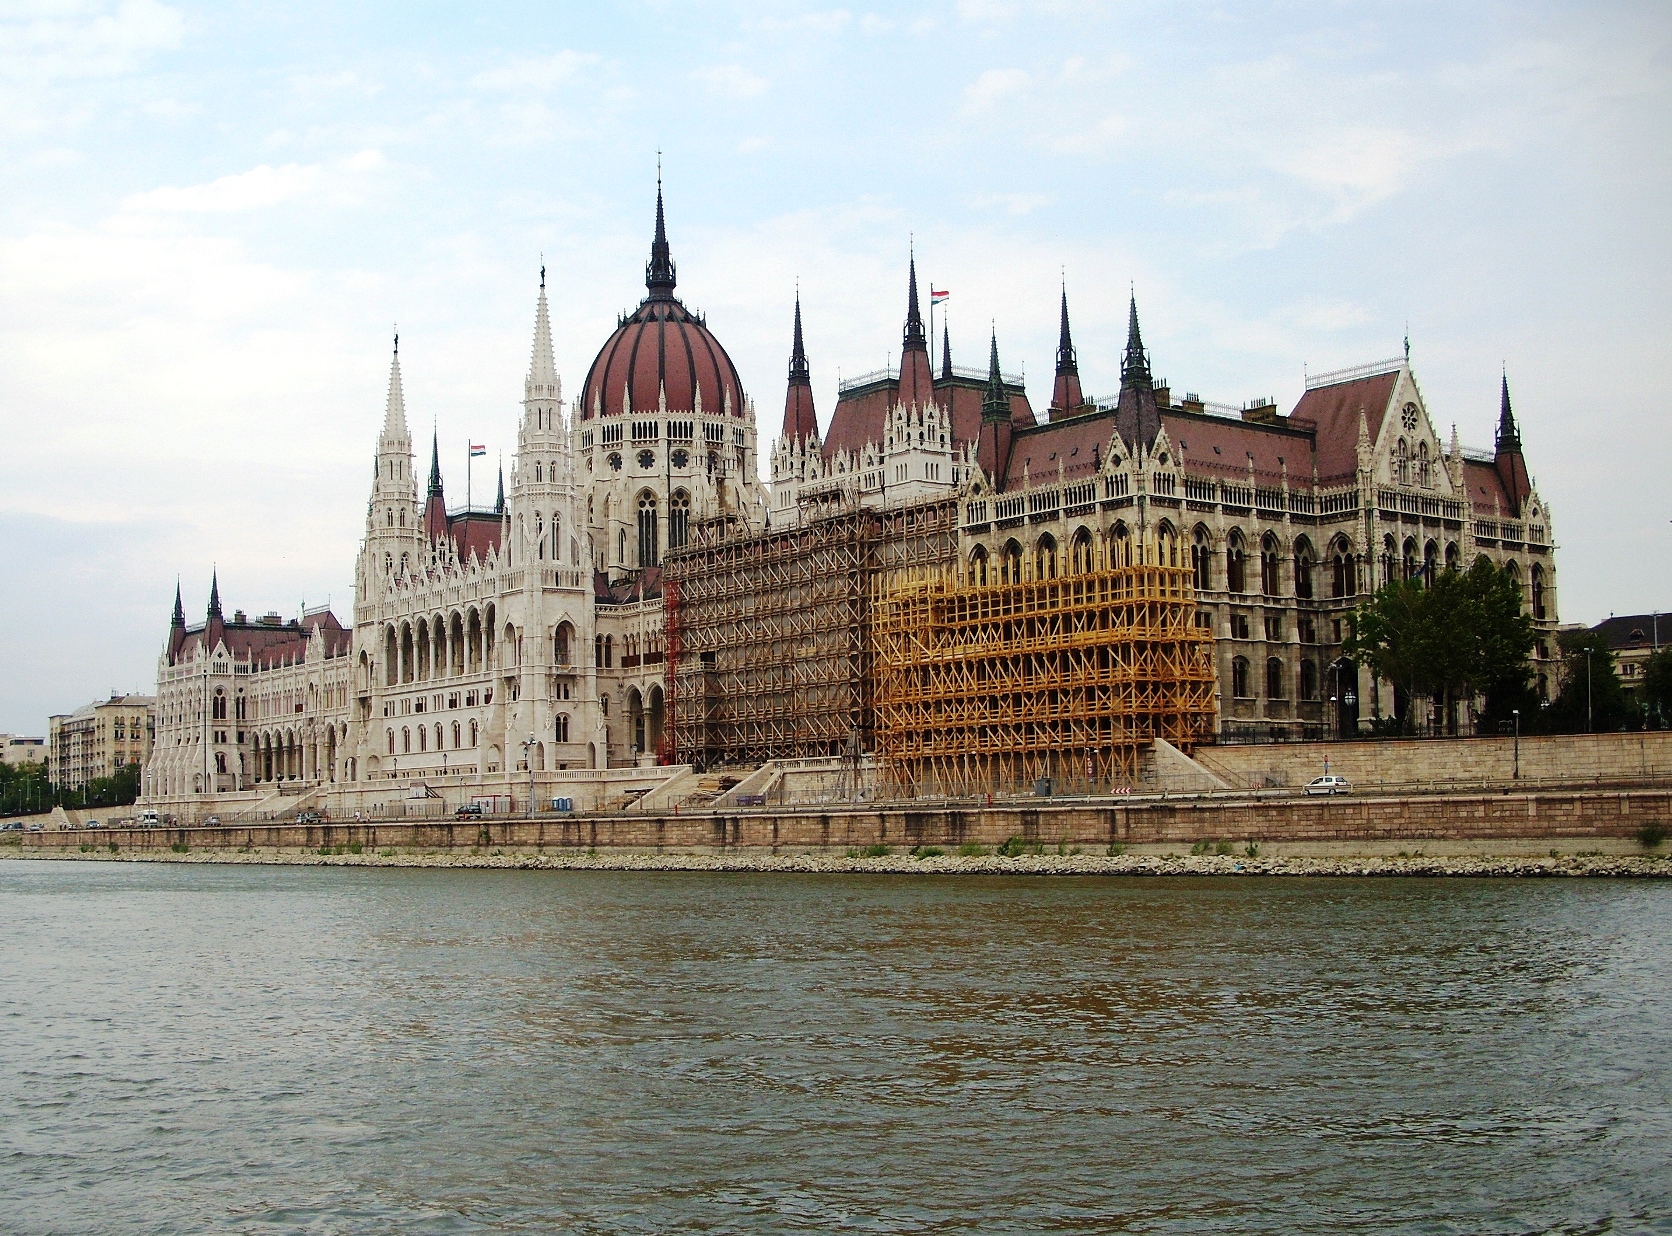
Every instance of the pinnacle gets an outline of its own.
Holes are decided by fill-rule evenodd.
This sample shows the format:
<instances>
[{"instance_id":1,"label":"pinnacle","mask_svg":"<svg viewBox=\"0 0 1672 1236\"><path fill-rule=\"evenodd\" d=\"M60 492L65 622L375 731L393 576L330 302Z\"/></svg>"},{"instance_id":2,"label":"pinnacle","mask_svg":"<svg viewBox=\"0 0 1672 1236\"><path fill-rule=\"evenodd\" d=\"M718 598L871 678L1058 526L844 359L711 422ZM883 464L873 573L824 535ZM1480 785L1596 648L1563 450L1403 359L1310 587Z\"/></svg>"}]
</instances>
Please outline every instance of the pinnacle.
<instances>
[{"instance_id":1,"label":"pinnacle","mask_svg":"<svg viewBox=\"0 0 1672 1236\"><path fill-rule=\"evenodd\" d=\"M1071 338L1069 317L1066 296L1066 287L1062 290L1061 304L1060 335L1057 356L1057 375L1077 374L1077 360Z\"/></svg>"},{"instance_id":2,"label":"pinnacle","mask_svg":"<svg viewBox=\"0 0 1672 1236\"><path fill-rule=\"evenodd\" d=\"M926 348L927 344L920 308L917 280L915 269L915 254L910 257L909 272L908 311L903 337L903 346L908 349L915 347Z\"/></svg>"},{"instance_id":3,"label":"pinnacle","mask_svg":"<svg viewBox=\"0 0 1672 1236\"><path fill-rule=\"evenodd\" d=\"M409 439L409 435L405 412L398 348L398 337L397 333L391 367L383 436L384 441Z\"/></svg>"},{"instance_id":4,"label":"pinnacle","mask_svg":"<svg viewBox=\"0 0 1672 1236\"><path fill-rule=\"evenodd\" d=\"M646 268L646 286L652 297L666 299L671 297L676 284L676 267L671 258L666 232L660 173L658 177L655 230L650 260Z\"/></svg>"},{"instance_id":5,"label":"pinnacle","mask_svg":"<svg viewBox=\"0 0 1672 1236\"><path fill-rule=\"evenodd\" d=\"M554 356L548 305L545 289L545 269L541 267L541 285L538 297L530 370L525 385L525 398L534 398L536 387L555 387L558 382Z\"/></svg>"},{"instance_id":6,"label":"pinnacle","mask_svg":"<svg viewBox=\"0 0 1672 1236\"><path fill-rule=\"evenodd\" d=\"M810 373L808 360L805 350L799 294L797 293L795 302L792 351L789 375L791 383L803 383L810 382Z\"/></svg>"}]
</instances>

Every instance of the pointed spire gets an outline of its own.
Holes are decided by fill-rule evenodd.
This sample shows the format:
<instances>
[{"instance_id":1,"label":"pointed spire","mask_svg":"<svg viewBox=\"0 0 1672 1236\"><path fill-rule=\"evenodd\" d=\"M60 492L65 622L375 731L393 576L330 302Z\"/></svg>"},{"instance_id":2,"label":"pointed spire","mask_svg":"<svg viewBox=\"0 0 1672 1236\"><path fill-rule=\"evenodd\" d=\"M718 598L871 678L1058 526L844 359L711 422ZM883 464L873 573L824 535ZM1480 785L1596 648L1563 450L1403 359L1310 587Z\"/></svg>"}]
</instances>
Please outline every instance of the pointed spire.
<instances>
[{"instance_id":1,"label":"pointed spire","mask_svg":"<svg viewBox=\"0 0 1672 1236\"><path fill-rule=\"evenodd\" d=\"M185 624L181 590L178 579L175 599L171 621L171 626L175 628L182 628Z\"/></svg>"},{"instance_id":2,"label":"pointed spire","mask_svg":"<svg viewBox=\"0 0 1672 1236\"><path fill-rule=\"evenodd\" d=\"M399 338L397 329L394 338L394 347L386 409L386 416L383 434L384 440L405 439L409 436L406 418L399 360Z\"/></svg>"},{"instance_id":3,"label":"pointed spire","mask_svg":"<svg viewBox=\"0 0 1672 1236\"><path fill-rule=\"evenodd\" d=\"M792 352L789 371L789 379L792 384L810 384L810 370L808 360L805 352L799 292L797 291L795 299Z\"/></svg>"},{"instance_id":4,"label":"pointed spire","mask_svg":"<svg viewBox=\"0 0 1672 1236\"><path fill-rule=\"evenodd\" d=\"M652 298L671 299L676 285L676 267L671 258L666 233L660 167L660 161L658 167L656 215L655 231L650 260L646 268L646 286Z\"/></svg>"},{"instance_id":5,"label":"pointed spire","mask_svg":"<svg viewBox=\"0 0 1672 1236\"><path fill-rule=\"evenodd\" d=\"M548 305L545 288L545 268L542 262L530 369L525 384L525 399L539 398L538 388L546 388L555 391L558 381L554 357ZM545 398L552 398L553 394L547 393Z\"/></svg>"},{"instance_id":6,"label":"pointed spire","mask_svg":"<svg viewBox=\"0 0 1672 1236\"><path fill-rule=\"evenodd\" d=\"M1496 436L1496 450L1501 453L1517 452L1521 449L1518 429L1513 415L1507 383L1507 370L1502 376L1500 408L1500 415Z\"/></svg>"},{"instance_id":7,"label":"pointed spire","mask_svg":"<svg viewBox=\"0 0 1672 1236\"><path fill-rule=\"evenodd\" d=\"M1134 291L1129 304L1129 336L1122 364L1122 376L1123 386L1136 385L1141 382L1147 387L1150 383L1148 361L1143 348Z\"/></svg>"},{"instance_id":8,"label":"pointed spire","mask_svg":"<svg viewBox=\"0 0 1672 1236\"><path fill-rule=\"evenodd\" d=\"M438 433L432 433L432 462L428 485L428 494L433 496L442 493L442 486L439 463Z\"/></svg>"},{"instance_id":9,"label":"pointed spire","mask_svg":"<svg viewBox=\"0 0 1672 1236\"><path fill-rule=\"evenodd\" d=\"M911 350L915 348L927 349L927 342L920 308L915 263L914 251L910 256L909 271L908 311L903 334L903 350Z\"/></svg>"},{"instance_id":10,"label":"pointed spire","mask_svg":"<svg viewBox=\"0 0 1672 1236\"><path fill-rule=\"evenodd\" d=\"M218 569L212 575L212 586L211 595L208 606L207 615L210 621L220 620L222 616L221 603L218 590Z\"/></svg>"},{"instance_id":11,"label":"pointed spire","mask_svg":"<svg viewBox=\"0 0 1672 1236\"><path fill-rule=\"evenodd\" d=\"M942 370L941 376L942 381L949 381L953 375L950 348L949 327L943 322Z\"/></svg>"},{"instance_id":12,"label":"pointed spire","mask_svg":"<svg viewBox=\"0 0 1672 1236\"><path fill-rule=\"evenodd\" d=\"M505 507L505 496L504 487L503 464L501 459L498 470L498 486L495 507L496 512L503 514Z\"/></svg>"},{"instance_id":13,"label":"pointed spire","mask_svg":"<svg viewBox=\"0 0 1672 1236\"><path fill-rule=\"evenodd\" d=\"M1060 331L1056 373L1060 376L1072 374L1077 375L1077 360L1071 338L1069 316L1066 295L1066 287L1064 283L1061 298ZM1132 326L1136 330L1135 305Z\"/></svg>"},{"instance_id":14,"label":"pointed spire","mask_svg":"<svg viewBox=\"0 0 1672 1236\"><path fill-rule=\"evenodd\" d=\"M818 434L817 421L810 379L810 368L805 351L799 296L798 291L796 297L793 330L793 339L782 433L782 439L789 441L816 441Z\"/></svg>"},{"instance_id":15,"label":"pointed spire","mask_svg":"<svg viewBox=\"0 0 1672 1236\"><path fill-rule=\"evenodd\" d=\"M1009 421L1011 413L1009 397L1004 385L997 348L995 327L991 337L989 369L987 386L983 396L982 409L983 420Z\"/></svg>"}]
</instances>

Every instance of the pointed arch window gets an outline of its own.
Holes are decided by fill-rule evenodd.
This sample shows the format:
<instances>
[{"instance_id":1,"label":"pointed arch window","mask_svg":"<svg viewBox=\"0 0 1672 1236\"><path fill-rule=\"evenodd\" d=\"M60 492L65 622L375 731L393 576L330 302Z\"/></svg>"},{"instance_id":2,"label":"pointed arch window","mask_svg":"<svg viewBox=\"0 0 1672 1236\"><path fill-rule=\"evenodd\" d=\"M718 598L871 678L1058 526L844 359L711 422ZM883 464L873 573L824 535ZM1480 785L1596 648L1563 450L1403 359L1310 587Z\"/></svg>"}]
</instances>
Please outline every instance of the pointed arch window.
<instances>
[{"instance_id":1,"label":"pointed arch window","mask_svg":"<svg viewBox=\"0 0 1672 1236\"><path fill-rule=\"evenodd\" d=\"M659 563L658 520L657 501L654 495L646 491L639 497L637 517L638 549L638 564L641 569L649 568Z\"/></svg>"},{"instance_id":2,"label":"pointed arch window","mask_svg":"<svg viewBox=\"0 0 1672 1236\"><path fill-rule=\"evenodd\" d=\"M670 500L668 535L669 549L683 548L688 543L689 527L690 503L689 495L684 489L675 490Z\"/></svg>"}]
</instances>

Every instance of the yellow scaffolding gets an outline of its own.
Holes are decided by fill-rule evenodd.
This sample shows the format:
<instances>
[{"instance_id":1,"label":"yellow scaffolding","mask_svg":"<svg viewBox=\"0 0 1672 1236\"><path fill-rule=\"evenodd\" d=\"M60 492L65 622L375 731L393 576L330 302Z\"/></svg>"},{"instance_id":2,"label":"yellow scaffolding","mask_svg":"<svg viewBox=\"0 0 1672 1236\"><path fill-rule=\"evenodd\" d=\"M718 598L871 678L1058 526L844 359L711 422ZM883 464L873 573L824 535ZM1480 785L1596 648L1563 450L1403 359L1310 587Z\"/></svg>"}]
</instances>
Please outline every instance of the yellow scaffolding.
<instances>
[{"instance_id":1,"label":"yellow scaffolding","mask_svg":"<svg viewBox=\"0 0 1672 1236\"><path fill-rule=\"evenodd\" d=\"M1050 777L1060 790L1100 791L1131 784L1137 778L1140 754L1158 736L1187 751L1212 734L1214 720L1212 632L1196 624L1196 607L1189 568L1141 565L1025 583L977 585L936 578L907 583L880 577L874 589L872 616L875 740L895 792L961 795L1026 788L1039 778Z\"/></svg>"}]
</instances>

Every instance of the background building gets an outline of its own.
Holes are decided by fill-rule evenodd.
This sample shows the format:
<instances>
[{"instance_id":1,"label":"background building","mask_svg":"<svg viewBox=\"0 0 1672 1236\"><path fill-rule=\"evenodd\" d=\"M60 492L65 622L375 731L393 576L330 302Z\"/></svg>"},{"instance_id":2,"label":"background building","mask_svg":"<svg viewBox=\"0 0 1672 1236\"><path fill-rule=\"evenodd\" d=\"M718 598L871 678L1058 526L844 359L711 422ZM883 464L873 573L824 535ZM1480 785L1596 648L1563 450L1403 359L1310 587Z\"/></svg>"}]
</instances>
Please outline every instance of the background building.
<instances>
[{"instance_id":1,"label":"background building","mask_svg":"<svg viewBox=\"0 0 1672 1236\"><path fill-rule=\"evenodd\" d=\"M0 763L19 765L32 763L44 765L47 763L48 751L46 739L9 734L0 734Z\"/></svg>"},{"instance_id":2,"label":"background building","mask_svg":"<svg viewBox=\"0 0 1672 1236\"><path fill-rule=\"evenodd\" d=\"M155 696L113 695L108 700L91 703L73 713L50 717L47 762L49 782L62 789L82 789L95 779L113 776L131 765L145 766L152 752L155 724Z\"/></svg>"},{"instance_id":3,"label":"background building","mask_svg":"<svg viewBox=\"0 0 1672 1236\"><path fill-rule=\"evenodd\" d=\"M1622 686L1628 693L1635 693L1642 685L1645 663L1664 646L1663 639L1672 636L1672 616L1657 613L1611 616L1591 629L1601 636L1613 652L1618 675Z\"/></svg>"}]
</instances>

